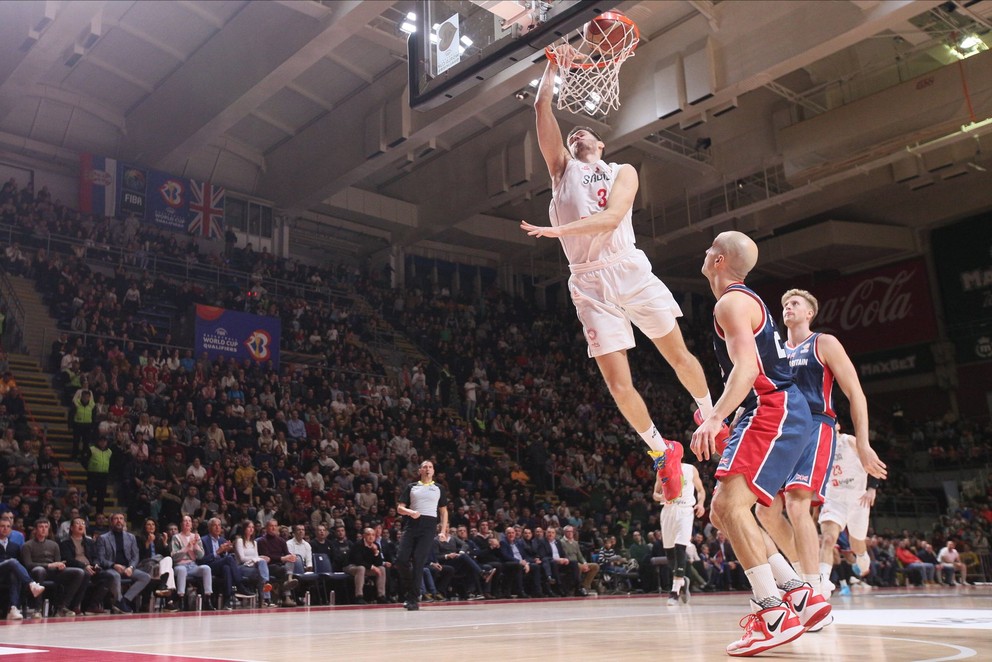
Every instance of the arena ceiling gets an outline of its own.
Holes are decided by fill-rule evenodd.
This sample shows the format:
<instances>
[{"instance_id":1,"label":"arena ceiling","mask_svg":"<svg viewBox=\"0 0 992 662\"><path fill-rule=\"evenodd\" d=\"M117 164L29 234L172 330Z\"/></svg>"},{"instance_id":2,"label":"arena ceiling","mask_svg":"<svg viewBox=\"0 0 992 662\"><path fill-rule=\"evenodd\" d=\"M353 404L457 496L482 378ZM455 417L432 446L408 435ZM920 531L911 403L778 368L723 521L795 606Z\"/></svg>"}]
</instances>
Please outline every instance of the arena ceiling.
<instances>
[{"instance_id":1,"label":"arena ceiling","mask_svg":"<svg viewBox=\"0 0 992 662\"><path fill-rule=\"evenodd\" d=\"M276 203L301 243L378 260L403 252L496 265L552 283L566 272L557 242L531 240L518 229L519 219L545 222L550 195L547 175L533 139L532 82L544 68L539 52L446 104L428 112L411 111L406 102L406 36L400 28L414 1L179 1L169 2L0 2L0 155L17 155L70 171L83 150L121 158L198 179L207 179ZM560 114L562 128L591 123L607 133L608 159L634 163L642 175L634 219L640 245L675 286L700 288L698 266L714 233L733 227L753 234L763 246L762 274L783 277L814 271L851 271L926 251L926 229L992 208L992 122L992 51L992 1L843 0L826 2L613 1L638 22L644 40L621 74L622 109L602 119ZM675 70L710 88L707 96L672 113L661 92ZM386 116L399 127L395 141L369 134L370 118ZM959 42L970 34L982 40L961 63Z\"/></svg>"}]
</instances>

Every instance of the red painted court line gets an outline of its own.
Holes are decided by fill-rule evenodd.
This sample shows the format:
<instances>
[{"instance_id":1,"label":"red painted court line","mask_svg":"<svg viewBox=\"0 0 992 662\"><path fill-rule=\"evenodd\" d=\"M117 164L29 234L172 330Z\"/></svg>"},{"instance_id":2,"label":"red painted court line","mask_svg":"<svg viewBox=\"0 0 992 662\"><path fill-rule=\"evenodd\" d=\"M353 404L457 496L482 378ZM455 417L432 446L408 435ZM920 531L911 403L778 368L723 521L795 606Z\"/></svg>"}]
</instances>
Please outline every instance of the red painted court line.
<instances>
[{"instance_id":1,"label":"red painted court line","mask_svg":"<svg viewBox=\"0 0 992 662\"><path fill-rule=\"evenodd\" d=\"M210 662L218 658L178 656L135 652L124 652L89 649L12 645L0 643L0 660L10 660L18 662L46 662L50 660L57 660L61 662L92 662L96 660L103 662ZM16 652L18 649L24 653Z\"/></svg>"}]
</instances>

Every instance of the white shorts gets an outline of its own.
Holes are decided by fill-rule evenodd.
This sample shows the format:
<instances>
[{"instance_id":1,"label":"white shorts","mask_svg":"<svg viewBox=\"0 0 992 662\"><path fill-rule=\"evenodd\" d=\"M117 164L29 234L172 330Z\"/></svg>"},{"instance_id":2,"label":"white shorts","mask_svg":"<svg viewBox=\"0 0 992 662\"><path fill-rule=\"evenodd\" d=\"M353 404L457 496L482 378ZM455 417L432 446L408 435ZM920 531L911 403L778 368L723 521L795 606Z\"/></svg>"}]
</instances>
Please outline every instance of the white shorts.
<instances>
[{"instance_id":1,"label":"white shorts","mask_svg":"<svg viewBox=\"0 0 992 662\"><path fill-rule=\"evenodd\" d=\"M598 269L585 266L573 267L569 283L569 291L588 344L588 356L594 357L635 347L632 323L651 339L661 338L671 332L682 313L671 292L652 272L650 261L642 251L636 249L603 263Z\"/></svg>"},{"instance_id":2,"label":"white shorts","mask_svg":"<svg viewBox=\"0 0 992 662\"><path fill-rule=\"evenodd\" d=\"M865 540L867 535L870 509L861 505L858 500L832 499L828 496L820 511L819 522L831 521L839 525L842 531L846 526L850 537L859 540Z\"/></svg>"},{"instance_id":3,"label":"white shorts","mask_svg":"<svg viewBox=\"0 0 992 662\"><path fill-rule=\"evenodd\" d=\"M690 542L694 516L693 507L667 504L663 507L660 517L661 530L664 548L671 548L678 544L687 546Z\"/></svg>"}]
</instances>

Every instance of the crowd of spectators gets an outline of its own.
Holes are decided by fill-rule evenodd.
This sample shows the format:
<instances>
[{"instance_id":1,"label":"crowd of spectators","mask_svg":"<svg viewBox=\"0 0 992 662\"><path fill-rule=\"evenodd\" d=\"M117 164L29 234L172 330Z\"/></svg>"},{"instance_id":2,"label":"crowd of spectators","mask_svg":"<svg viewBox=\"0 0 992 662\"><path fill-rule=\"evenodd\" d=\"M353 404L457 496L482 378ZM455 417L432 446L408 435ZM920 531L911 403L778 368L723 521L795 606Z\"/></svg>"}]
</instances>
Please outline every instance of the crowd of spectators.
<instances>
[{"instance_id":1,"label":"crowd of spectators","mask_svg":"<svg viewBox=\"0 0 992 662\"><path fill-rule=\"evenodd\" d=\"M318 269L243 248L222 254L200 249L196 242L130 223L83 217L52 200L43 189L35 197L7 183L0 195L0 214L21 257L4 252L5 266L32 277L67 331L52 346L50 366L70 408L75 457L88 469L88 490L67 487L41 431L15 415L17 388L10 385L0 406L0 425L9 416L12 441L0 445L5 474L3 501L15 515L14 529L26 532L38 517L51 521L52 537L62 537L72 519L80 516L95 535L106 531L103 500L109 488L135 530L150 520L165 536L165 550L187 514L192 528L203 536L215 517L225 537L245 539L245 522L262 531L273 521L288 525L280 537L286 541L302 526L300 543L325 549L335 568L352 576L351 600L387 600L397 592L390 558L397 536L396 495L415 477L420 460L434 459L438 480L449 486L454 548L438 547L425 575L425 594L451 596L578 594L592 590L657 590L659 578L658 508L650 500L651 470L638 439L618 412L589 359L577 321L559 311L546 311L492 288L476 298L415 287L395 289L374 275L348 267ZM311 364L285 360L281 369L194 356L180 329L159 327L141 312L160 303L182 315L196 302L280 316L284 349L311 355ZM691 401L650 346L641 346L632 365L635 380L664 435L686 441L691 433ZM745 581L731 549L705 518L697 520L691 556L697 589L737 589ZM389 374L363 342L392 324L432 358ZM209 284L146 268L151 258L163 254L225 269L247 268L249 287ZM715 369L707 324L688 322L683 327L689 345L707 368ZM570 557L580 576L552 572L551 536L579 543ZM895 538L884 535L871 549L878 583L895 581L884 564ZM269 289L275 278L328 296L278 296ZM964 555L981 541L948 530L939 542L955 536ZM118 245L128 246L115 263L100 262ZM342 539L360 551L344 553L329 542ZM699 471L712 494L712 466ZM347 303L359 291L367 307ZM987 448L988 434L971 447ZM60 246L51 236L75 238ZM63 480L54 490L45 480Z\"/></svg>"}]
</instances>

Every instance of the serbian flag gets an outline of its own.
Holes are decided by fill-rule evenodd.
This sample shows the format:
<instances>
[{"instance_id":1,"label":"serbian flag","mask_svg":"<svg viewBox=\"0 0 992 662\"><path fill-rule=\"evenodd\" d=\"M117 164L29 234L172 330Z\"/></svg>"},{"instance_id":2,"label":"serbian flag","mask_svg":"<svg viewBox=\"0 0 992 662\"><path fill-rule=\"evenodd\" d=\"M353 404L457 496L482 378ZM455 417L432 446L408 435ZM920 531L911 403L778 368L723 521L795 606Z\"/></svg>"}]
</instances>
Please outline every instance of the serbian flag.
<instances>
[{"instance_id":1,"label":"serbian flag","mask_svg":"<svg viewBox=\"0 0 992 662\"><path fill-rule=\"evenodd\" d=\"M117 211L118 174L117 160L98 156L87 153L81 154L79 197L79 209L82 213L99 215L114 218Z\"/></svg>"},{"instance_id":2,"label":"serbian flag","mask_svg":"<svg viewBox=\"0 0 992 662\"><path fill-rule=\"evenodd\" d=\"M190 234L194 234L209 238L220 238L224 236L224 222L225 188L213 185L209 182L197 182L190 179L189 217L190 221L186 231Z\"/></svg>"}]
</instances>

